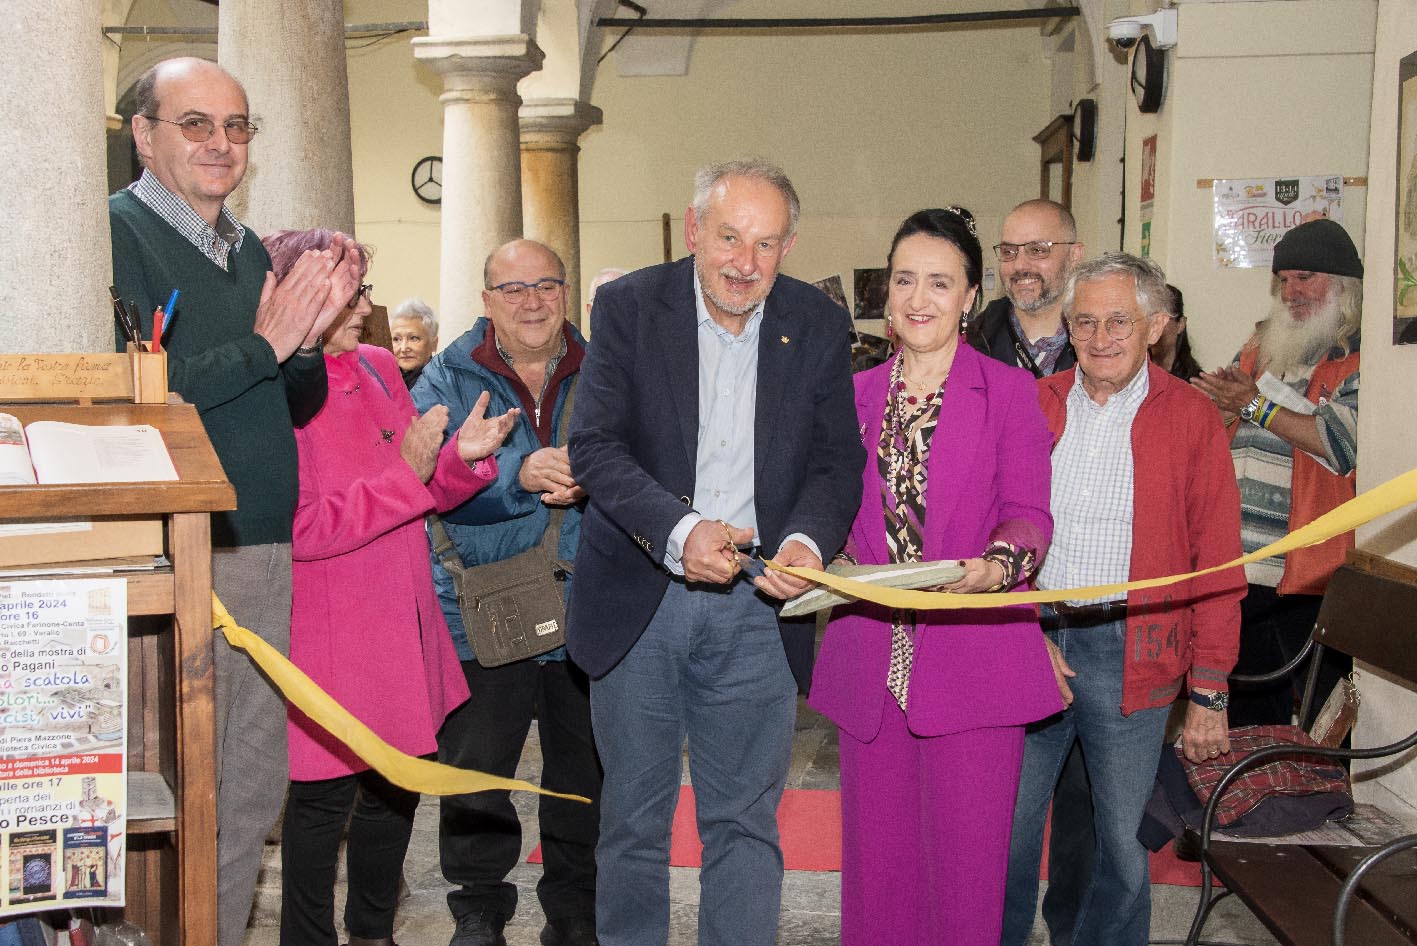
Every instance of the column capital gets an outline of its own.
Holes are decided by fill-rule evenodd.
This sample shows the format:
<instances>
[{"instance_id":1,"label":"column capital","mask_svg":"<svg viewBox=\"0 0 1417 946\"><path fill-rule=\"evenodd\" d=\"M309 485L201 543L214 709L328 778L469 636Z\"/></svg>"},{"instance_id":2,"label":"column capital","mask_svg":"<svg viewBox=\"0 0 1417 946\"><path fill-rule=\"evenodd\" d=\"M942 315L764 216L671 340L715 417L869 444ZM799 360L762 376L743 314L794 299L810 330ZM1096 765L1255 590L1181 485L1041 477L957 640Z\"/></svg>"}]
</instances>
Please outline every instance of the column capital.
<instances>
[{"instance_id":1,"label":"column capital","mask_svg":"<svg viewBox=\"0 0 1417 946\"><path fill-rule=\"evenodd\" d=\"M519 109L520 141L523 150L575 148L580 136L591 127L601 123L603 116L599 108L574 98L539 98L525 100Z\"/></svg>"},{"instance_id":2,"label":"column capital","mask_svg":"<svg viewBox=\"0 0 1417 946\"><path fill-rule=\"evenodd\" d=\"M467 92L500 98L516 98L516 84L527 75L541 68L544 56L533 38L525 34L455 37L419 37L412 40L415 58L424 61L443 77L445 88L448 92Z\"/></svg>"}]
</instances>

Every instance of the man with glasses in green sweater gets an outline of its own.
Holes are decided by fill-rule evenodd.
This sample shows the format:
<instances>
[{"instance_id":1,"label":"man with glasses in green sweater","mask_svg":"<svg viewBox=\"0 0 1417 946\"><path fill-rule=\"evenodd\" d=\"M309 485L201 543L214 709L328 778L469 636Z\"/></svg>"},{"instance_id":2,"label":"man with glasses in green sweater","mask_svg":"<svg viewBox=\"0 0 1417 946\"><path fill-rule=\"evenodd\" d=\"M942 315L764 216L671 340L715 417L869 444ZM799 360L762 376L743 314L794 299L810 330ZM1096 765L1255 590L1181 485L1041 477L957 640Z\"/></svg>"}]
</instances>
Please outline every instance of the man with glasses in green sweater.
<instances>
[{"instance_id":1,"label":"man with glasses in green sweater","mask_svg":"<svg viewBox=\"0 0 1417 946\"><path fill-rule=\"evenodd\" d=\"M293 428L311 419L324 403L327 383L320 336L356 290L363 267L355 243L340 236L329 251L307 253L278 284L261 241L238 222L224 203L246 173L248 145L255 133L244 88L222 68L202 59L184 58L160 62L138 81L132 131L145 170L137 182L109 197L115 288L123 300L137 302L144 339L151 337L153 311L179 289L180 301L167 315L168 387L197 407L209 437L237 494L237 510L213 515L213 587L237 620L284 653L288 653L291 583L291 524L297 497L297 459ZM218 940L221 946L238 946L243 938L253 899L263 843L280 811L287 783L286 716L283 697L243 653L215 641L215 689L218 839Z\"/></svg>"}]
</instances>

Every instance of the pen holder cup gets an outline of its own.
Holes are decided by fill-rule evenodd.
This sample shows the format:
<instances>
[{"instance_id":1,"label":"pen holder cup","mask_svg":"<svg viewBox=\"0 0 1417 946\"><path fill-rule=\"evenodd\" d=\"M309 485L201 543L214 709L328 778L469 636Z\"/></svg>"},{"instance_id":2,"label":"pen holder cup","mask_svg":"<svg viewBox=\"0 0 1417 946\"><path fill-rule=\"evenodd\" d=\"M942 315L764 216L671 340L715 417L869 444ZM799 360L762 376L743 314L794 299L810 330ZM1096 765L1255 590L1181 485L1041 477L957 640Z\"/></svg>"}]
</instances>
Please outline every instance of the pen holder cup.
<instances>
[{"instance_id":1,"label":"pen holder cup","mask_svg":"<svg viewBox=\"0 0 1417 946\"><path fill-rule=\"evenodd\" d=\"M167 355L165 351L156 353L140 351L130 342L126 348L130 358L133 381L133 398L135 403L161 404L166 403L168 391L167 380Z\"/></svg>"}]
</instances>

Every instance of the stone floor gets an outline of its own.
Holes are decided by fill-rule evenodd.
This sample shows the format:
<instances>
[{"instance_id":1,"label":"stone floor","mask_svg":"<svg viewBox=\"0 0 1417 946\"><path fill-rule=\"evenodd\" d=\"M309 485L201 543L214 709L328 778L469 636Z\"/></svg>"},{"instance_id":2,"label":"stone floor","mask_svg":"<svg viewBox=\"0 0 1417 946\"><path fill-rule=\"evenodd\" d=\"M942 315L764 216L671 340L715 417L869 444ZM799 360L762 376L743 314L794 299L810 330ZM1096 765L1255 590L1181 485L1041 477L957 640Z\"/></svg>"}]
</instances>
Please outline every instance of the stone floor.
<instances>
[{"instance_id":1,"label":"stone floor","mask_svg":"<svg viewBox=\"0 0 1417 946\"><path fill-rule=\"evenodd\" d=\"M395 936L401 946L445 946L453 930L445 899L447 887L438 865L436 800L425 799L417 814L413 839L405 866L405 878L411 894L401 905ZM785 878L779 943L783 946L838 946L839 874L789 871ZM788 782L791 788L836 789L839 783L835 728L805 706L800 704ZM517 914L505 930L509 946L536 946L544 920L533 890L541 868L524 862L536 844L534 796L520 795L516 801L526 829L522 862L512 875L521 892ZM254 916L244 946L277 946L280 898L280 868L277 848L269 845ZM1152 943L1182 942L1188 928L1196 896L1194 888L1154 886ZM699 871L690 868L671 868L671 929L668 946L695 946ZM1206 929L1207 943L1270 946L1275 942L1242 905L1227 900L1218 907ZM539 782L540 753L534 727L517 776ZM1036 928L1030 945L1047 943L1040 927ZM339 890L337 916L342 909L343 889Z\"/></svg>"}]
</instances>

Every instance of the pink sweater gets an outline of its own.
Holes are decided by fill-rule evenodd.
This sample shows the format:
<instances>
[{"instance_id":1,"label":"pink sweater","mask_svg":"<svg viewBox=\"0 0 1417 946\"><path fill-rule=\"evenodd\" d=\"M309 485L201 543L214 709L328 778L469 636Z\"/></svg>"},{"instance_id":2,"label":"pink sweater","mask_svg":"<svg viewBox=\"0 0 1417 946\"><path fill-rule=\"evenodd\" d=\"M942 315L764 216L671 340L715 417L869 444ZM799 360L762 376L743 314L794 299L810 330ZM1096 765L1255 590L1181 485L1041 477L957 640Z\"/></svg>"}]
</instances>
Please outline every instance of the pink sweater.
<instances>
[{"instance_id":1,"label":"pink sweater","mask_svg":"<svg viewBox=\"0 0 1417 946\"><path fill-rule=\"evenodd\" d=\"M448 714L469 696L433 586L423 514L457 506L496 478L495 459L489 458L470 468L457 454L455 440L443 447L433 479L425 486L400 455L400 444L416 410L390 352L363 344L358 351L326 357L330 392L324 408L309 425L296 431L300 480L299 501L294 520L291 661L389 744L414 756L436 751L436 734ZM290 778L300 781L333 778L369 768L344 746L293 707L289 711ZM378 371L378 379L358 363L360 354Z\"/></svg>"}]
</instances>

